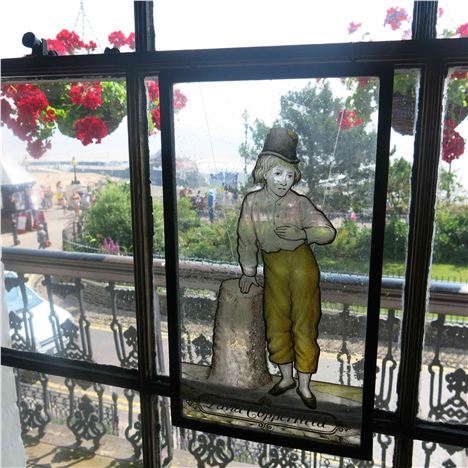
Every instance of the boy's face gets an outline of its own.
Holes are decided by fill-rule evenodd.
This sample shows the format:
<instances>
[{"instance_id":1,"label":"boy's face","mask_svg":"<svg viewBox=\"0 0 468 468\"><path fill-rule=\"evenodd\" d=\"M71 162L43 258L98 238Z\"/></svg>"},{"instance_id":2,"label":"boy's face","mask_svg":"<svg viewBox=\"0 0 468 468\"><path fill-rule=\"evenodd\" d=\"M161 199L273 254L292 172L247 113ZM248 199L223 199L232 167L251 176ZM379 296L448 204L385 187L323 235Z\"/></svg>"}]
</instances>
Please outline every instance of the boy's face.
<instances>
[{"instance_id":1,"label":"boy's face","mask_svg":"<svg viewBox=\"0 0 468 468\"><path fill-rule=\"evenodd\" d=\"M294 172L292 169L285 167L281 165L277 165L268 172L265 177L267 189L272 192L279 197L283 197L289 190L292 186L294 182Z\"/></svg>"}]
</instances>

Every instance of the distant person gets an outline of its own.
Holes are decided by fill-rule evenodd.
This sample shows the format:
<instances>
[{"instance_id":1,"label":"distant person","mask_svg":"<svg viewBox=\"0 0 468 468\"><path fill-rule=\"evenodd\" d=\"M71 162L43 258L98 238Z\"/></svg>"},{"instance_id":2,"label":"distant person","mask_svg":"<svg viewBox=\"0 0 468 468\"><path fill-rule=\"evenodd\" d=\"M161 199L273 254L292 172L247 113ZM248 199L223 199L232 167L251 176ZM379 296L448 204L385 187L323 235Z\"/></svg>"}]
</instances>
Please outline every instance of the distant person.
<instances>
[{"instance_id":1,"label":"distant person","mask_svg":"<svg viewBox=\"0 0 468 468\"><path fill-rule=\"evenodd\" d=\"M87 210L90 206L90 195L88 191L84 191L81 196L81 206L83 210Z\"/></svg>"},{"instance_id":2,"label":"distant person","mask_svg":"<svg viewBox=\"0 0 468 468\"><path fill-rule=\"evenodd\" d=\"M57 204L62 205L65 199L65 192L62 185L61 181L58 181L56 185L56 190L55 197L56 195Z\"/></svg>"},{"instance_id":3,"label":"distant person","mask_svg":"<svg viewBox=\"0 0 468 468\"><path fill-rule=\"evenodd\" d=\"M79 216L80 214L80 206L81 198L78 192L74 192L72 196L72 201L71 199L72 207L76 216Z\"/></svg>"},{"instance_id":4,"label":"distant person","mask_svg":"<svg viewBox=\"0 0 468 468\"><path fill-rule=\"evenodd\" d=\"M45 249L48 245L48 236L43 224L39 224L37 232L37 241L39 245L38 246L39 249Z\"/></svg>"},{"instance_id":5,"label":"distant person","mask_svg":"<svg viewBox=\"0 0 468 468\"><path fill-rule=\"evenodd\" d=\"M45 191L44 198L45 196L45 208L48 209L52 207L53 203L53 192L50 186L48 186Z\"/></svg>"},{"instance_id":6,"label":"distant person","mask_svg":"<svg viewBox=\"0 0 468 468\"><path fill-rule=\"evenodd\" d=\"M211 223L213 223L215 219L216 215L215 211L216 197L216 189L210 189L208 192L208 196L207 200L208 208L209 219Z\"/></svg>"}]
</instances>

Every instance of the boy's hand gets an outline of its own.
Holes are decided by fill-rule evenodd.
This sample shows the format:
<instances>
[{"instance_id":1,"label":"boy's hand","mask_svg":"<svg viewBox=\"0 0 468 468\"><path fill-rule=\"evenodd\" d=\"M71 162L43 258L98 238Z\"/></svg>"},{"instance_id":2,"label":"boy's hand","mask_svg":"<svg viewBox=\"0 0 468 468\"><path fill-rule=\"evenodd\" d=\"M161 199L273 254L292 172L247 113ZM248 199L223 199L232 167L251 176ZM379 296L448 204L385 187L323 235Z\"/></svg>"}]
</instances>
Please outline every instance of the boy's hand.
<instances>
[{"instance_id":1,"label":"boy's hand","mask_svg":"<svg viewBox=\"0 0 468 468\"><path fill-rule=\"evenodd\" d=\"M275 232L280 238L288 240L303 240L307 238L304 230L298 227L293 225L289 224L275 228Z\"/></svg>"},{"instance_id":2,"label":"boy's hand","mask_svg":"<svg viewBox=\"0 0 468 468\"><path fill-rule=\"evenodd\" d=\"M247 294L252 286L254 283L257 287L259 285L258 284L255 276L250 276L242 275L240 279L239 280L239 286L240 290L243 294Z\"/></svg>"}]
</instances>

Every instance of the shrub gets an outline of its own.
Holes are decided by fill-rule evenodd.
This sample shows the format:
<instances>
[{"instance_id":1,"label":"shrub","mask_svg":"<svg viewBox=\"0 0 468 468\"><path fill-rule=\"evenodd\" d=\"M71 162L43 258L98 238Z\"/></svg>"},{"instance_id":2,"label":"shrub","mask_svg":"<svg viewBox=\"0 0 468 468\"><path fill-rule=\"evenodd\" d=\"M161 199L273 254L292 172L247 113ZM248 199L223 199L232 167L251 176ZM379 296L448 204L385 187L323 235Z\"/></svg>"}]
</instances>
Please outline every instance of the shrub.
<instances>
[{"instance_id":1,"label":"shrub","mask_svg":"<svg viewBox=\"0 0 468 468\"><path fill-rule=\"evenodd\" d=\"M438 210L436 221L436 229L433 254L433 261L436 263L452 263L456 265L468 265L468 205L451 205Z\"/></svg>"},{"instance_id":2,"label":"shrub","mask_svg":"<svg viewBox=\"0 0 468 468\"><path fill-rule=\"evenodd\" d=\"M384 259L396 263L404 263L406 256L406 246L408 231L408 227L406 222L396 217L391 217L386 223L385 229L384 250Z\"/></svg>"},{"instance_id":3,"label":"shrub","mask_svg":"<svg viewBox=\"0 0 468 468\"><path fill-rule=\"evenodd\" d=\"M122 254L131 253L133 249L131 212L130 199L130 188L128 184L122 183L114 183L110 182L99 192L95 204L85 213L83 237L87 243L98 249L106 238L110 238L119 243Z\"/></svg>"}]
</instances>

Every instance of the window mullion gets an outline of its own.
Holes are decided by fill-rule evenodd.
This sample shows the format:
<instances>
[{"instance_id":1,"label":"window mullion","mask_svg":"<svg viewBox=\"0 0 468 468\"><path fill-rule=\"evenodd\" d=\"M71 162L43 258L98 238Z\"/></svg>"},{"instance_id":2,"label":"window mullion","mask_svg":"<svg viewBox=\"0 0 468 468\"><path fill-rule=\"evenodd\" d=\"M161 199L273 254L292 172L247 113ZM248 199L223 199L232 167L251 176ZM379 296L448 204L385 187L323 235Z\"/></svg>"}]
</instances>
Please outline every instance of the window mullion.
<instances>
[{"instance_id":1,"label":"window mullion","mask_svg":"<svg viewBox=\"0 0 468 468\"><path fill-rule=\"evenodd\" d=\"M156 378L155 355L155 341L153 308L152 245L153 226L152 217L152 205L150 189L149 160L146 114L146 103L144 82L137 73L132 73L127 80L128 131L129 139L130 184L132 204L132 222L133 230L136 313L138 340L139 372L143 454L146 466L157 466L159 458L159 438L156 431L158 424L157 400L152 394L150 387L151 382Z\"/></svg>"},{"instance_id":2,"label":"window mullion","mask_svg":"<svg viewBox=\"0 0 468 468\"><path fill-rule=\"evenodd\" d=\"M412 39L431 39L436 38L436 30L438 6L438 1L418 1L414 1L412 29Z\"/></svg>"},{"instance_id":3,"label":"window mullion","mask_svg":"<svg viewBox=\"0 0 468 468\"><path fill-rule=\"evenodd\" d=\"M153 14L153 1L135 1L134 4L135 32L135 44L137 52L141 52L154 51L155 41L154 23Z\"/></svg>"},{"instance_id":4,"label":"window mullion","mask_svg":"<svg viewBox=\"0 0 468 468\"><path fill-rule=\"evenodd\" d=\"M400 428L404 434L410 434L414 427L418 411L418 394L424 335L429 271L431 258L438 167L440 147L440 132L444 77L442 62L434 60L423 69L419 106L419 115L415 143L415 152L412 179L412 190L406 276L404 298L404 312L402 322L401 351L401 361L397 389L398 397L398 416ZM411 466L412 450L412 442L406 436L396 440L395 455L395 467Z\"/></svg>"}]
</instances>

